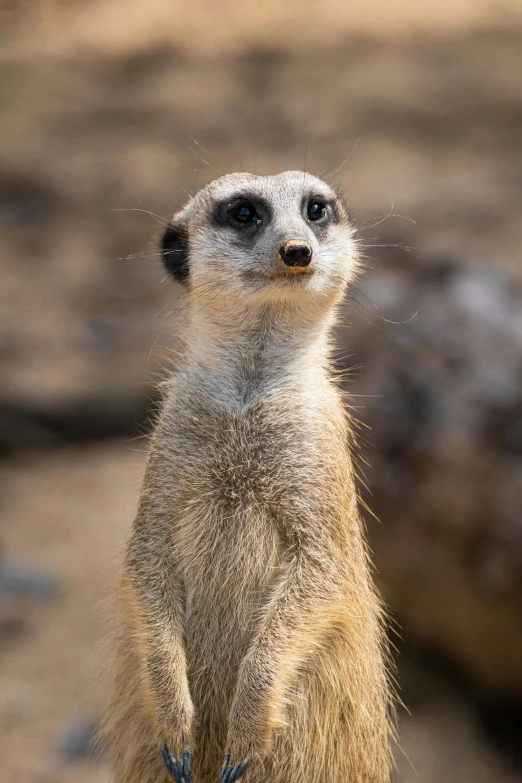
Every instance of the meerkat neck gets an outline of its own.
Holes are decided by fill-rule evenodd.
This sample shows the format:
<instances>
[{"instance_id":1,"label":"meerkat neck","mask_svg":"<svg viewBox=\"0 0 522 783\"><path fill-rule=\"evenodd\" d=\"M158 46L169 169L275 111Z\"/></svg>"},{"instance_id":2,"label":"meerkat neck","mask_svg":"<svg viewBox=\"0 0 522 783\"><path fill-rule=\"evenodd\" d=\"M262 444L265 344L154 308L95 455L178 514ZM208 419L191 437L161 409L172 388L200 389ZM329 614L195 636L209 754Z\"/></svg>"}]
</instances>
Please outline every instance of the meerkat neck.
<instances>
[{"instance_id":1,"label":"meerkat neck","mask_svg":"<svg viewBox=\"0 0 522 783\"><path fill-rule=\"evenodd\" d=\"M187 367L199 385L226 407L241 408L274 393L285 390L297 394L301 391L309 396L316 384L325 380L329 356L329 335L335 316L331 311L312 321L306 312L281 308L276 312L271 311L234 313L234 317L221 318L195 307L189 314L189 338Z\"/></svg>"}]
</instances>

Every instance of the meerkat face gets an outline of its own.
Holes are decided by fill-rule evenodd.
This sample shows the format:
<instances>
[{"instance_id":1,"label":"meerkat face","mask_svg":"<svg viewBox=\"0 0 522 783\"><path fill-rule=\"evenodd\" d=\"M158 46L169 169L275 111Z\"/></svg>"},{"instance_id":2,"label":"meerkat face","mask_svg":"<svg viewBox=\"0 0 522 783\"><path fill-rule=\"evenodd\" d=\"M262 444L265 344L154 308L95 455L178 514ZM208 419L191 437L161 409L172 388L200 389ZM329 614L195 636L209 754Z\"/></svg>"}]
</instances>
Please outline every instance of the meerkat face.
<instances>
[{"instance_id":1,"label":"meerkat face","mask_svg":"<svg viewBox=\"0 0 522 783\"><path fill-rule=\"evenodd\" d=\"M273 176L257 176L245 173L228 175L213 182L198 193L168 224L162 237L161 250L166 267L173 277L184 285L189 295L220 307L233 296L235 301L242 300L250 306L284 300L326 302L338 301L355 272L357 264L353 229L349 222L345 207L336 192L326 183L310 174L289 171Z\"/></svg>"}]
</instances>

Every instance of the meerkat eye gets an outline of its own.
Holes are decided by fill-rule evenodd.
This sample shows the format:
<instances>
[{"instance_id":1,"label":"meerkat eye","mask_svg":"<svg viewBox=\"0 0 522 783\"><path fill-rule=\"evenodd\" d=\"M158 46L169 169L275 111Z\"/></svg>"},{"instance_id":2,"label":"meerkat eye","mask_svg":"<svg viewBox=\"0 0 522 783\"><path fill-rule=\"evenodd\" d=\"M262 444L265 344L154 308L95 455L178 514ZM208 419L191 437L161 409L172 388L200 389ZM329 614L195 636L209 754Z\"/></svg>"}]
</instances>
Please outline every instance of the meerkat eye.
<instances>
[{"instance_id":1,"label":"meerkat eye","mask_svg":"<svg viewBox=\"0 0 522 783\"><path fill-rule=\"evenodd\" d=\"M317 201L313 200L308 203L307 210L307 216L310 221L318 221L325 217L326 213L326 206L324 203Z\"/></svg>"},{"instance_id":2,"label":"meerkat eye","mask_svg":"<svg viewBox=\"0 0 522 783\"><path fill-rule=\"evenodd\" d=\"M232 214L234 220L242 224L252 224L260 219L255 207L250 201L243 201L234 207Z\"/></svg>"}]
</instances>

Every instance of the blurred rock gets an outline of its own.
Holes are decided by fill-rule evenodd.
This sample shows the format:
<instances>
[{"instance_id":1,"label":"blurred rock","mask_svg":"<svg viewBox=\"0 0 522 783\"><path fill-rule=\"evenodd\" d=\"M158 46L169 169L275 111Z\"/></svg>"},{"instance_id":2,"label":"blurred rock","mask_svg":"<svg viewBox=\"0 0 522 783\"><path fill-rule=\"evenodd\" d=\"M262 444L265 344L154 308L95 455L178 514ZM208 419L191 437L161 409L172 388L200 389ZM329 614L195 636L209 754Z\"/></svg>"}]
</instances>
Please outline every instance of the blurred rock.
<instances>
[{"instance_id":1,"label":"blurred rock","mask_svg":"<svg viewBox=\"0 0 522 783\"><path fill-rule=\"evenodd\" d=\"M454 659L486 689L522 696L522 451L521 447L522 391L522 290L516 278L495 266L468 265L444 258L412 259L399 251L391 251L354 296L364 303L364 317L357 317L349 341L356 354L350 361L362 365L356 386L347 385L348 390L364 396L352 399L359 418L371 427L366 451L371 467L364 471L373 496L367 502L382 522L368 518L371 543L384 594L406 635L434 647ZM356 301L348 310L353 322L353 307L362 312Z\"/></svg>"},{"instance_id":2,"label":"blurred rock","mask_svg":"<svg viewBox=\"0 0 522 783\"><path fill-rule=\"evenodd\" d=\"M119 393L107 389L100 391L92 390L83 395L68 395L51 400L24 399L12 400L8 403L0 404L0 451L8 452L13 449L31 446L44 446L55 445L61 442L95 440L134 434L148 422L157 393L153 387L147 388L148 397L143 392L121 389Z\"/></svg>"},{"instance_id":3,"label":"blurred rock","mask_svg":"<svg viewBox=\"0 0 522 783\"><path fill-rule=\"evenodd\" d=\"M33 565L8 562L0 562L0 597L5 596L43 599L48 600L56 597L59 593L59 585L58 580L51 576L42 572Z\"/></svg>"},{"instance_id":4,"label":"blurred rock","mask_svg":"<svg viewBox=\"0 0 522 783\"><path fill-rule=\"evenodd\" d=\"M70 761L78 761L93 757L98 751L95 740L96 736L97 726L96 722L85 717L78 717L71 720L60 732L56 742L57 753L65 760Z\"/></svg>"},{"instance_id":5,"label":"blurred rock","mask_svg":"<svg viewBox=\"0 0 522 783\"><path fill-rule=\"evenodd\" d=\"M15 606L12 601L0 600L0 649L2 649L3 645L10 642L26 633L28 629L27 619L19 606Z\"/></svg>"}]
</instances>

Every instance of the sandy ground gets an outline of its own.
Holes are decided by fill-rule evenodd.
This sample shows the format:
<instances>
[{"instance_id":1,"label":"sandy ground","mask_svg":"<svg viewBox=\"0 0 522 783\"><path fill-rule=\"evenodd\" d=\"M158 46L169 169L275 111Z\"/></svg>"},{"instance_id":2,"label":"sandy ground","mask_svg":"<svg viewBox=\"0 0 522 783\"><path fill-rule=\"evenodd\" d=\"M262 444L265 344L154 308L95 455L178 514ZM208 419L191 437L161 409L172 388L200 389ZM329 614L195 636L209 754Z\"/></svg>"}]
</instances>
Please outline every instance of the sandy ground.
<instances>
[{"instance_id":1,"label":"sandy ground","mask_svg":"<svg viewBox=\"0 0 522 783\"><path fill-rule=\"evenodd\" d=\"M105 604L115 577L118 554L133 516L144 459L143 444L117 442L109 445L69 449L20 457L1 466L1 509L5 547L10 558L34 564L58 578L62 594L52 602L27 601L12 605L9 610L20 622L0 636L0 782L8 783L105 783L110 777L103 761L66 762L57 751L59 737L70 723L78 718L96 715L102 702L100 641L104 634ZM412 715L401 713L400 734L402 749L396 753L399 770L396 780L401 783L445 781L449 783L514 783L522 779L508 770L481 737L469 708L443 682L423 685L422 674L406 670L406 679L416 678L415 704L411 704Z\"/></svg>"}]
</instances>

